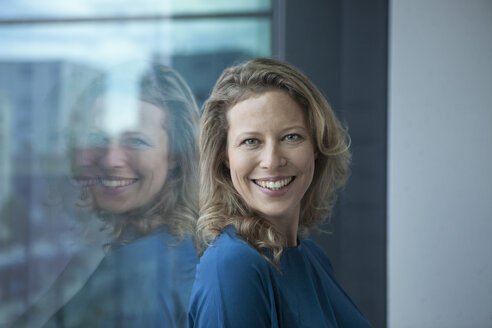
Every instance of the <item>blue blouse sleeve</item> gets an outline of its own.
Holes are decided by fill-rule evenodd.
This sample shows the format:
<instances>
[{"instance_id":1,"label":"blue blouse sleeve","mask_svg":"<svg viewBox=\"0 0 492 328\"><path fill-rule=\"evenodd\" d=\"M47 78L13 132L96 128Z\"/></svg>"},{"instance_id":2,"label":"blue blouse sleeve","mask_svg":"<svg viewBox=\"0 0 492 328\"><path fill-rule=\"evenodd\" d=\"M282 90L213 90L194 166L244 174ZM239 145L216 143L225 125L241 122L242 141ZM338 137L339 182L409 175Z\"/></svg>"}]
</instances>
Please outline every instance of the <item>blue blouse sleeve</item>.
<instances>
[{"instance_id":1,"label":"blue blouse sleeve","mask_svg":"<svg viewBox=\"0 0 492 328\"><path fill-rule=\"evenodd\" d=\"M223 240L215 246L209 247L203 256L197 269L197 275L192 293L188 316L189 327L275 327L275 308L272 299L272 285L269 277L271 265L255 250L239 240Z\"/></svg>"}]
</instances>

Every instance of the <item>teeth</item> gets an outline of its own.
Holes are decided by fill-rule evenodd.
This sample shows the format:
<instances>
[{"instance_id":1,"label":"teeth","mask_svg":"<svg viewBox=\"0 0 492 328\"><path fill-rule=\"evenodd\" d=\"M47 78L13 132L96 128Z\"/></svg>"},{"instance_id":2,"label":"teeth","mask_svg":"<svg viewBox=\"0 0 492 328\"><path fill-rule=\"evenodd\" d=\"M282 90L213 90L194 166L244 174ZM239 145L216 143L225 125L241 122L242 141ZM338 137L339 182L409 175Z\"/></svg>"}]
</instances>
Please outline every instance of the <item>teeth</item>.
<instances>
[{"instance_id":1,"label":"teeth","mask_svg":"<svg viewBox=\"0 0 492 328\"><path fill-rule=\"evenodd\" d=\"M99 184L101 184L108 188L116 188L126 186L134 183L138 180L136 179L118 179L120 180L112 179L106 179L99 177L79 177L75 178L75 180L80 187L90 187Z\"/></svg>"},{"instance_id":2,"label":"teeth","mask_svg":"<svg viewBox=\"0 0 492 328\"><path fill-rule=\"evenodd\" d=\"M95 185L100 181L96 178L79 178L75 180L77 181L77 183L82 187L87 187Z\"/></svg>"},{"instance_id":3,"label":"teeth","mask_svg":"<svg viewBox=\"0 0 492 328\"><path fill-rule=\"evenodd\" d=\"M284 187L290 183L293 179L292 177L284 179L275 181L273 181L255 180L254 182L261 187L273 190L278 190Z\"/></svg>"},{"instance_id":4,"label":"teeth","mask_svg":"<svg viewBox=\"0 0 492 328\"><path fill-rule=\"evenodd\" d=\"M102 179L100 180L103 185L108 188L116 188L126 186L132 184L136 181L135 179L129 180L128 179L122 180L112 180Z\"/></svg>"}]
</instances>

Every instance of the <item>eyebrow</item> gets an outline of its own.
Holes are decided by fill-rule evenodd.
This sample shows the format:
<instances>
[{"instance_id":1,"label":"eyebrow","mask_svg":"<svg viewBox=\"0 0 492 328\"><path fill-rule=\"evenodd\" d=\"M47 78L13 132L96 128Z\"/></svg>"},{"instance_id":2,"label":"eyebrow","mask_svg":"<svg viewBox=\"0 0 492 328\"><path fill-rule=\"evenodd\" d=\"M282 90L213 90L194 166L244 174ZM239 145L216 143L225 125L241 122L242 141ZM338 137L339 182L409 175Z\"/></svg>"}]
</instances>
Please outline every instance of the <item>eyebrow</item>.
<instances>
[{"instance_id":1,"label":"eyebrow","mask_svg":"<svg viewBox=\"0 0 492 328\"><path fill-rule=\"evenodd\" d=\"M119 139L123 137L136 136L143 137L149 140L149 141L153 140L153 138L145 133L144 132L136 131L125 131L115 136L113 135L109 135L105 132L99 129L95 129L91 131L88 133L93 134L100 135L104 137L109 139L113 139L114 138Z\"/></svg>"},{"instance_id":2,"label":"eyebrow","mask_svg":"<svg viewBox=\"0 0 492 328\"><path fill-rule=\"evenodd\" d=\"M151 135L144 133L146 132L136 131L123 131L119 136L119 138L124 137L131 137L133 136L138 137L142 137L148 140L149 141L153 141L154 139Z\"/></svg>"},{"instance_id":3,"label":"eyebrow","mask_svg":"<svg viewBox=\"0 0 492 328\"><path fill-rule=\"evenodd\" d=\"M240 132L239 134L233 137L234 142L235 141L239 139L239 140L250 137L254 137L257 135L262 134L257 131L253 130L249 130L249 131ZM279 134L283 134L289 131L296 130L301 130L306 132L310 131L305 127L299 125L295 125L282 129Z\"/></svg>"},{"instance_id":4,"label":"eyebrow","mask_svg":"<svg viewBox=\"0 0 492 328\"><path fill-rule=\"evenodd\" d=\"M298 125L293 125L295 126L290 126L285 128L280 131L281 133L285 133L286 131L293 130L298 130L296 129L308 131L310 130L306 127L305 127ZM250 131L239 132L241 133L237 135L239 136L244 135L252 135L259 134L259 132L255 130L248 130Z\"/></svg>"},{"instance_id":5,"label":"eyebrow","mask_svg":"<svg viewBox=\"0 0 492 328\"><path fill-rule=\"evenodd\" d=\"M293 130L297 129L309 131L307 130L310 130L306 127L298 125L296 125L294 126L288 127L282 130L282 132L288 131L289 130Z\"/></svg>"},{"instance_id":6,"label":"eyebrow","mask_svg":"<svg viewBox=\"0 0 492 328\"><path fill-rule=\"evenodd\" d=\"M125 132L121 133L121 136L134 135L139 135L149 137L144 132L136 131L123 131Z\"/></svg>"}]
</instances>

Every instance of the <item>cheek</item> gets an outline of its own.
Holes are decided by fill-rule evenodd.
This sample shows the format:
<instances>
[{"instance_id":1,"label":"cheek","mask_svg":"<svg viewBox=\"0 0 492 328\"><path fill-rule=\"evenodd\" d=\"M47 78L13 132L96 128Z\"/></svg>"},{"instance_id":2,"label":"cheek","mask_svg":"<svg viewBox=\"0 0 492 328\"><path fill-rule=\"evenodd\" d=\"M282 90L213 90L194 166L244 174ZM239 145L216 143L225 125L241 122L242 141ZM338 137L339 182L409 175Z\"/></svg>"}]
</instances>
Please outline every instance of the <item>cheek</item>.
<instances>
[{"instance_id":1,"label":"cheek","mask_svg":"<svg viewBox=\"0 0 492 328\"><path fill-rule=\"evenodd\" d=\"M163 185L166 179L169 174L169 170L172 170L176 165L170 162L168 153L167 149L161 149L157 152L153 153L151 158L143 160L149 164L147 169L153 176L156 181L155 181L159 186L159 190Z\"/></svg>"},{"instance_id":2,"label":"cheek","mask_svg":"<svg viewBox=\"0 0 492 328\"><path fill-rule=\"evenodd\" d=\"M79 166L88 166L92 165L96 162L98 157L100 157L100 152L102 151L92 148L80 148L75 151L75 155L74 160L75 160L75 164Z\"/></svg>"},{"instance_id":3,"label":"cheek","mask_svg":"<svg viewBox=\"0 0 492 328\"><path fill-rule=\"evenodd\" d=\"M236 190L240 191L241 188L243 188L245 183L248 178L249 172L249 168L248 161L243 158L242 156L238 156L238 154L233 152L229 152L229 158L228 165L230 172L231 178L234 186Z\"/></svg>"},{"instance_id":4,"label":"cheek","mask_svg":"<svg viewBox=\"0 0 492 328\"><path fill-rule=\"evenodd\" d=\"M304 152L300 153L298 159L299 159L298 163L298 167L301 167L307 174L312 175L314 174L315 162L316 157L315 153L311 150L309 149Z\"/></svg>"},{"instance_id":5,"label":"cheek","mask_svg":"<svg viewBox=\"0 0 492 328\"><path fill-rule=\"evenodd\" d=\"M229 162L229 169L231 177L231 179L235 188L238 189L238 184L241 179L241 169L237 162L233 160Z\"/></svg>"}]
</instances>

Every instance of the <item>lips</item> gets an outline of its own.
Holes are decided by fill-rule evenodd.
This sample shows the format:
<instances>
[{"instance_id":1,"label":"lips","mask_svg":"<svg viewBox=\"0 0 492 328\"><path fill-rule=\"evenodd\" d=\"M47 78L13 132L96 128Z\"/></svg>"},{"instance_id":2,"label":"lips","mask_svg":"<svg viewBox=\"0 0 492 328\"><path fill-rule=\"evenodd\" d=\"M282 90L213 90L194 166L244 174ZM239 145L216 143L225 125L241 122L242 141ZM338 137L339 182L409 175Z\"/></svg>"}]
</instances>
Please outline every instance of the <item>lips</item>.
<instances>
[{"instance_id":1,"label":"lips","mask_svg":"<svg viewBox=\"0 0 492 328\"><path fill-rule=\"evenodd\" d=\"M77 176L79 177L75 177L74 179L79 186L84 187L90 187L95 185L99 183L99 178L97 177Z\"/></svg>"},{"instance_id":2,"label":"lips","mask_svg":"<svg viewBox=\"0 0 492 328\"><path fill-rule=\"evenodd\" d=\"M260 187L275 191L275 190L279 190L285 187L291 183L295 178L295 176L290 176L292 177L271 178L257 179L253 179L253 182Z\"/></svg>"},{"instance_id":3,"label":"lips","mask_svg":"<svg viewBox=\"0 0 492 328\"><path fill-rule=\"evenodd\" d=\"M108 189L117 188L128 186L137 182L139 178L133 178L111 177L107 176L101 177L100 176L94 177L87 177L83 176L74 178L81 187L91 187L97 185L101 185Z\"/></svg>"},{"instance_id":4,"label":"lips","mask_svg":"<svg viewBox=\"0 0 492 328\"><path fill-rule=\"evenodd\" d=\"M138 179L118 178L109 178L103 177L105 178L100 178L100 181L103 186L107 188L115 188L124 187L132 184L136 182Z\"/></svg>"}]
</instances>

